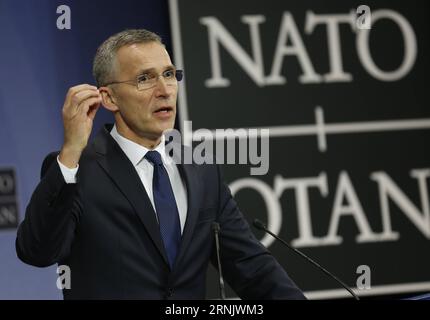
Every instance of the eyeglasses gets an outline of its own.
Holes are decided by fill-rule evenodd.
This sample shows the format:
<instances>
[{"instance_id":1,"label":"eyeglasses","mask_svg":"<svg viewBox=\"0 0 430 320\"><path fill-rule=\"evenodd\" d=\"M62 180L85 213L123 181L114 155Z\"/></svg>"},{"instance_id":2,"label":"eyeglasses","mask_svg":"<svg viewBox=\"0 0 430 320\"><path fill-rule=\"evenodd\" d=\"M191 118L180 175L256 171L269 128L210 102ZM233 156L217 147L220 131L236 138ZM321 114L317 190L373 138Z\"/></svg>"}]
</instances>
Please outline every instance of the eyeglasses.
<instances>
[{"instance_id":1,"label":"eyeglasses","mask_svg":"<svg viewBox=\"0 0 430 320\"><path fill-rule=\"evenodd\" d=\"M128 84L135 85L138 91L150 89L156 86L159 78L161 76L167 86L173 86L177 85L177 82L182 80L183 76L183 70L178 70L172 69L164 71L161 75L154 73L145 73L137 76L134 80L119 81L109 82L104 85L107 86L113 84L119 84L123 83Z\"/></svg>"}]
</instances>

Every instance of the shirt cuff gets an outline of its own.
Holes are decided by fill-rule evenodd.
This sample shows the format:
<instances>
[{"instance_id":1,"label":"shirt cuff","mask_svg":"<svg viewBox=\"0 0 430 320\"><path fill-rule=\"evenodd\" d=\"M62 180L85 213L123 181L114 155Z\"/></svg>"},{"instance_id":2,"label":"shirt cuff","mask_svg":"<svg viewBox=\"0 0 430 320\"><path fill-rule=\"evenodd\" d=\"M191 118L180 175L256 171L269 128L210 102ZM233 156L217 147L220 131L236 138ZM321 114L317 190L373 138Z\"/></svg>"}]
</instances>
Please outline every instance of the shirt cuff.
<instances>
[{"instance_id":1,"label":"shirt cuff","mask_svg":"<svg viewBox=\"0 0 430 320\"><path fill-rule=\"evenodd\" d=\"M58 163L63 176L66 183L69 184L76 183L76 178L77 172L79 168L79 163L76 168L71 169L62 164L59 159L59 156L57 156L57 161Z\"/></svg>"}]
</instances>

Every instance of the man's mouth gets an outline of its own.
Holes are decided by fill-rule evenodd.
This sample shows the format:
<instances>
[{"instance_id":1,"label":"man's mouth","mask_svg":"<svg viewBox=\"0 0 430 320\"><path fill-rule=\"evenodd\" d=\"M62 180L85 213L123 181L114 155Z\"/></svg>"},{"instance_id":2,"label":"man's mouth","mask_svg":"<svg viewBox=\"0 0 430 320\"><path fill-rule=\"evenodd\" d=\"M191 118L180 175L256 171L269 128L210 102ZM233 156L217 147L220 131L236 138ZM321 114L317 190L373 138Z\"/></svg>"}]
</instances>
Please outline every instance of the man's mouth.
<instances>
[{"instance_id":1,"label":"man's mouth","mask_svg":"<svg viewBox=\"0 0 430 320\"><path fill-rule=\"evenodd\" d=\"M154 113L167 113L173 111L173 108L168 106L166 107L161 107L155 110Z\"/></svg>"}]
</instances>

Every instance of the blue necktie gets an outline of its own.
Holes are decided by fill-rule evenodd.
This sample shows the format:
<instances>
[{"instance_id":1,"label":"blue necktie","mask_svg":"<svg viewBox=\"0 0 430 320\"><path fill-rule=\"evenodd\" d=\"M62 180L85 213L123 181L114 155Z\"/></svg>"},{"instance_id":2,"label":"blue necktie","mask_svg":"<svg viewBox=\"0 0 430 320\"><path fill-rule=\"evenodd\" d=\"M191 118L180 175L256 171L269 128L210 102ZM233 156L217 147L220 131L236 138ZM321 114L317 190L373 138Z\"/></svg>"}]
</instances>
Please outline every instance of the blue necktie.
<instances>
[{"instance_id":1,"label":"blue necktie","mask_svg":"<svg viewBox=\"0 0 430 320\"><path fill-rule=\"evenodd\" d=\"M181 230L178 210L168 174L162 163L161 156L157 151L150 151L146 153L145 158L152 163L154 168L153 177L153 194L154 202L159 223L160 232L167 254L170 266L172 269L178 251L181 240Z\"/></svg>"}]
</instances>

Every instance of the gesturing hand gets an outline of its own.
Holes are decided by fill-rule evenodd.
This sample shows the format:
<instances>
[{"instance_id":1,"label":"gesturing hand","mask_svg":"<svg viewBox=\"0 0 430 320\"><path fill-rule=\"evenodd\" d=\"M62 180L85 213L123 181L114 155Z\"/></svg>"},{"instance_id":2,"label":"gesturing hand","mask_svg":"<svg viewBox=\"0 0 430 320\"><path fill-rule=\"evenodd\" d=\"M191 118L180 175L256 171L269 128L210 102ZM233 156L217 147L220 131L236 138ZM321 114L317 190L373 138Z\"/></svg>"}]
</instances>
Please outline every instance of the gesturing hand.
<instances>
[{"instance_id":1,"label":"gesturing hand","mask_svg":"<svg viewBox=\"0 0 430 320\"><path fill-rule=\"evenodd\" d=\"M59 158L60 162L70 168L74 168L78 164L81 154L87 143L92 130L93 122L95 116L100 106L102 99L97 87L86 84L82 84L70 88L66 96L62 111L64 130L64 141Z\"/></svg>"}]
</instances>

